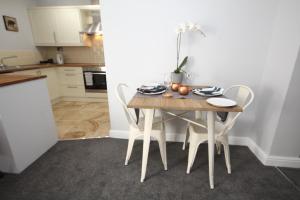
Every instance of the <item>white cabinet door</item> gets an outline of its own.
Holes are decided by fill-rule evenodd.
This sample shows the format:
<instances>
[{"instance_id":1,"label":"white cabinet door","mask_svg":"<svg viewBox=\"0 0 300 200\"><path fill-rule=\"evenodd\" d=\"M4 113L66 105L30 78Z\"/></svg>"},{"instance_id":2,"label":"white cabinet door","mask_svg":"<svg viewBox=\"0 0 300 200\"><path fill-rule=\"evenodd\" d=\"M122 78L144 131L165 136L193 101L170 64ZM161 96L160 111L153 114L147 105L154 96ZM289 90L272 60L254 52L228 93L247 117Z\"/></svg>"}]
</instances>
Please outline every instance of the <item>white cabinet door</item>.
<instances>
[{"instance_id":1,"label":"white cabinet door","mask_svg":"<svg viewBox=\"0 0 300 200\"><path fill-rule=\"evenodd\" d=\"M45 69L41 69L41 75L46 75L47 77L47 82L49 93L49 97L50 95L51 100L54 100L60 97L59 78L58 80L57 72L55 68L49 68Z\"/></svg>"},{"instance_id":2,"label":"white cabinet door","mask_svg":"<svg viewBox=\"0 0 300 200\"><path fill-rule=\"evenodd\" d=\"M55 13L56 21L55 19L56 24L55 29L56 39L56 43L64 45L77 45L82 43L81 38L79 32L82 31L81 19L80 12L78 9L57 9Z\"/></svg>"},{"instance_id":3,"label":"white cabinet door","mask_svg":"<svg viewBox=\"0 0 300 200\"><path fill-rule=\"evenodd\" d=\"M55 18L54 11L51 9L31 9L33 10L29 10L29 14L31 22L32 31L35 44L38 45L47 45L51 44L54 45L55 43L55 22L53 19Z\"/></svg>"},{"instance_id":4,"label":"white cabinet door","mask_svg":"<svg viewBox=\"0 0 300 200\"><path fill-rule=\"evenodd\" d=\"M60 8L62 7L54 8L48 8L42 7L44 8L33 8L29 10L29 14L30 18L34 41L37 46L83 46L79 32L82 31L82 26L81 13L79 9L75 8Z\"/></svg>"}]
</instances>

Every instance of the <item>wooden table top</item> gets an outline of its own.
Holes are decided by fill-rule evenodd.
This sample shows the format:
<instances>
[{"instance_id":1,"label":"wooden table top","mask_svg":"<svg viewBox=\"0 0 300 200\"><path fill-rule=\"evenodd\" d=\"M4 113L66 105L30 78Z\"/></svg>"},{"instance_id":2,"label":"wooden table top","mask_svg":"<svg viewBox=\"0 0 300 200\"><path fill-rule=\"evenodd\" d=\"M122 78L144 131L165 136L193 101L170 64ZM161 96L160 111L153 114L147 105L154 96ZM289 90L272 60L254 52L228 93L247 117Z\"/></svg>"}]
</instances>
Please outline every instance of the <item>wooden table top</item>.
<instances>
[{"instance_id":1,"label":"wooden table top","mask_svg":"<svg viewBox=\"0 0 300 200\"><path fill-rule=\"evenodd\" d=\"M228 107L218 107L208 104L206 101L207 98L202 97L198 98L177 98L171 97L173 98L166 98L161 96L163 95L148 96L144 95L136 94L131 100L127 106L129 108L134 108L155 109L180 110L192 111L194 110L205 111L226 112L242 112L243 110L240 106Z\"/></svg>"},{"instance_id":2,"label":"wooden table top","mask_svg":"<svg viewBox=\"0 0 300 200\"><path fill-rule=\"evenodd\" d=\"M39 79L46 78L46 76L39 76L23 75L1 75L0 73L0 87L14 84L30 81Z\"/></svg>"}]
</instances>

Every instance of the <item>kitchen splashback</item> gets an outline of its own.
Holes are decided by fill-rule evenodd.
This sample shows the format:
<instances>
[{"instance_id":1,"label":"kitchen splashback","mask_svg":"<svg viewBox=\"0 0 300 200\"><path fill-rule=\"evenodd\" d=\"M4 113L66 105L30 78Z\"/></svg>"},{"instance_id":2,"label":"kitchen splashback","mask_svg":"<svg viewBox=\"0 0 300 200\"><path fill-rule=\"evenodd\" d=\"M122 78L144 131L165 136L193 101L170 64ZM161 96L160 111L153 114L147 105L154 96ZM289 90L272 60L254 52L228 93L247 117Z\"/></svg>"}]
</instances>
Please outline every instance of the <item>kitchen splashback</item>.
<instances>
[{"instance_id":1,"label":"kitchen splashback","mask_svg":"<svg viewBox=\"0 0 300 200\"><path fill-rule=\"evenodd\" d=\"M42 59L41 55L38 51L34 50L0 50L0 58L10 56L17 56L17 58L7 59L4 61L5 65L11 66L20 65L36 64L37 63Z\"/></svg>"},{"instance_id":2,"label":"kitchen splashback","mask_svg":"<svg viewBox=\"0 0 300 200\"><path fill-rule=\"evenodd\" d=\"M95 45L95 44L90 47L63 47L63 54L65 63L99 63L104 64L104 55L102 43L101 44ZM57 49L56 47L39 47L40 52L44 60L46 60L52 58L55 60Z\"/></svg>"}]
</instances>

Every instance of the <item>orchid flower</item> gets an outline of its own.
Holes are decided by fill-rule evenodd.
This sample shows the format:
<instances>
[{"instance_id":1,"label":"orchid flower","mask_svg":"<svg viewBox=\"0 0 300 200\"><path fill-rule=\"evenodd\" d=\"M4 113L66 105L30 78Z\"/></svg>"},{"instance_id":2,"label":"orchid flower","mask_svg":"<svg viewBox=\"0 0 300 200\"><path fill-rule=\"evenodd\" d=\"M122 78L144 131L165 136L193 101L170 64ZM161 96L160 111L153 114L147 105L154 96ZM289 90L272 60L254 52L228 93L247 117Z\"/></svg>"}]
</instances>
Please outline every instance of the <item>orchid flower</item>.
<instances>
[{"instance_id":1,"label":"orchid flower","mask_svg":"<svg viewBox=\"0 0 300 200\"><path fill-rule=\"evenodd\" d=\"M178 28L175 30L177 35L177 66L174 72L177 73L179 73L183 71L182 68L186 63L188 58L187 56L185 57L181 63L180 65L179 63L179 59L181 43L181 38L182 34L189 31L190 32L199 32L201 33L203 37L207 37L206 36L202 30L201 31L201 27L199 24L190 22L186 22L188 23L183 23L179 24Z\"/></svg>"}]
</instances>

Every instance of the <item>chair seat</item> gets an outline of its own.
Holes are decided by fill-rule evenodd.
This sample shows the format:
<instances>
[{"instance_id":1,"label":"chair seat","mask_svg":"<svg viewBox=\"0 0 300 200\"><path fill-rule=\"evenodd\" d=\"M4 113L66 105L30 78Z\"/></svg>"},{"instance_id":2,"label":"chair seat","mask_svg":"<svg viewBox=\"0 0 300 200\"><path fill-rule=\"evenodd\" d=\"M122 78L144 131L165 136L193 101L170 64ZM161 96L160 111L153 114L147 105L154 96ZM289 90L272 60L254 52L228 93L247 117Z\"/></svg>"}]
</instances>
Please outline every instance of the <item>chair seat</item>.
<instances>
[{"instance_id":1,"label":"chair seat","mask_svg":"<svg viewBox=\"0 0 300 200\"><path fill-rule=\"evenodd\" d=\"M160 130L162 129L161 124L160 122L162 121L162 117L157 117L159 116L155 117L154 116L153 121L152 130ZM140 117L139 120L138 126L140 130L141 131L145 130L144 129L145 118L144 117Z\"/></svg>"},{"instance_id":2,"label":"chair seat","mask_svg":"<svg viewBox=\"0 0 300 200\"><path fill-rule=\"evenodd\" d=\"M196 125L194 124L190 124L191 128L195 131L193 132L207 134L207 129ZM224 130L225 125L223 123L216 121L215 124L215 131L216 135L222 131L223 130ZM196 122L201 124L207 127L207 121L201 119L197 119Z\"/></svg>"}]
</instances>

